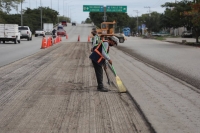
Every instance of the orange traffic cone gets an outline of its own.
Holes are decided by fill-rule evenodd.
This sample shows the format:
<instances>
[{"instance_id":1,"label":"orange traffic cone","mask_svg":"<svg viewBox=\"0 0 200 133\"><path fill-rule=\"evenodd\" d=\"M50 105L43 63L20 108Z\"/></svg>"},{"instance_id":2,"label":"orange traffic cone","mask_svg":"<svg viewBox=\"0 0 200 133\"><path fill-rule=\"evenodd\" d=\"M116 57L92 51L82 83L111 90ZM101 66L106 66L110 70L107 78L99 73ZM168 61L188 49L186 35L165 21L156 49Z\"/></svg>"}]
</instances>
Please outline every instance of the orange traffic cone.
<instances>
[{"instance_id":1,"label":"orange traffic cone","mask_svg":"<svg viewBox=\"0 0 200 133\"><path fill-rule=\"evenodd\" d=\"M47 44L45 36L44 38L43 36L41 49L45 49Z\"/></svg>"},{"instance_id":2,"label":"orange traffic cone","mask_svg":"<svg viewBox=\"0 0 200 133\"><path fill-rule=\"evenodd\" d=\"M68 39L68 35L66 33L66 39Z\"/></svg>"},{"instance_id":3,"label":"orange traffic cone","mask_svg":"<svg viewBox=\"0 0 200 133\"><path fill-rule=\"evenodd\" d=\"M48 48L50 44L49 43L49 36L47 39L47 48Z\"/></svg>"},{"instance_id":4,"label":"orange traffic cone","mask_svg":"<svg viewBox=\"0 0 200 133\"><path fill-rule=\"evenodd\" d=\"M60 35L58 38L58 42L60 42L61 38L60 40Z\"/></svg>"},{"instance_id":5,"label":"orange traffic cone","mask_svg":"<svg viewBox=\"0 0 200 133\"><path fill-rule=\"evenodd\" d=\"M54 45L53 44L53 41L51 36L50 38L50 46Z\"/></svg>"},{"instance_id":6,"label":"orange traffic cone","mask_svg":"<svg viewBox=\"0 0 200 133\"><path fill-rule=\"evenodd\" d=\"M78 41L80 41L80 34L78 37Z\"/></svg>"},{"instance_id":7,"label":"orange traffic cone","mask_svg":"<svg viewBox=\"0 0 200 133\"><path fill-rule=\"evenodd\" d=\"M90 42L90 36L88 36L88 42Z\"/></svg>"},{"instance_id":8,"label":"orange traffic cone","mask_svg":"<svg viewBox=\"0 0 200 133\"><path fill-rule=\"evenodd\" d=\"M56 39L56 43L59 43L59 36L57 36Z\"/></svg>"}]
</instances>

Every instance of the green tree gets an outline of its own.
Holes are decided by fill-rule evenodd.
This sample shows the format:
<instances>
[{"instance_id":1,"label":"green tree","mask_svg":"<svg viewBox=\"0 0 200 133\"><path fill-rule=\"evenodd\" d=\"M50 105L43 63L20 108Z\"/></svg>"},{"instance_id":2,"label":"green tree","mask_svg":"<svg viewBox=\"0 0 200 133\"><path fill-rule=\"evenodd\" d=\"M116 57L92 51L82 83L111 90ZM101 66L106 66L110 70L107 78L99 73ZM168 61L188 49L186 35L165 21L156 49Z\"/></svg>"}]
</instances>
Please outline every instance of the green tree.
<instances>
[{"instance_id":1,"label":"green tree","mask_svg":"<svg viewBox=\"0 0 200 133\"><path fill-rule=\"evenodd\" d=\"M25 1L26 0L0 0L0 10L3 11L7 12L8 14L10 12L12 8L16 9L18 4Z\"/></svg>"},{"instance_id":2,"label":"green tree","mask_svg":"<svg viewBox=\"0 0 200 133\"><path fill-rule=\"evenodd\" d=\"M199 43L198 38L200 34L200 18L199 20L200 16L200 1L197 1L197 2L190 5L192 9L191 11L186 11L183 13L183 17L184 16L191 18L191 22L193 25L192 29L195 34L196 42L197 43Z\"/></svg>"},{"instance_id":3,"label":"green tree","mask_svg":"<svg viewBox=\"0 0 200 133\"><path fill-rule=\"evenodd\" d=\"M127 27L129 27L130 28L132 32L136 33L137 31L137 17L130 17L129 22Z\"/></svg>"},{"instance_id":4,"label":"green tree","mask_svg":"<svg viewBox=\"0 0 200 133\"><path fill-rule=\"evenodd\" d=\"M126 14L128 13L113 13L107 12L109 13L106 13L107 18L107 22L111 22L116 21L117 25L116 29L117 28L123 29L121 28L129 26L130 21L130 17ZM103 21L103 19L104 13L98 12L90 12L89 14L90 18L94 24L98 27L100 27L100 26Z\"/></svg>"},{"instance_id":5,"label":"green tree","mask_svg":"<svg viewBox=\"0 0 200 133\"><path fill-rule=\"evenodd\" d=\"M163 5L162 6L162 7L166 7L166 9L164 13L164 14L161 15L161 26L165 28L176 28L184 26L185 27L189 30L191 29L192 25L190 18L186 17L185 18L182 14L181 16L182 12L186 11L190 11L191 9L191 7L189 6L192 2L188 0L182 0L182 1L174 3L168 2Z\"/></svg>"},{"instance_id":6,"label":"green tree","mask_svg":"<svg viewBox=\"0 0 200 133\"><path fill-rule=\"evenodd\" d=\"M5 13L2 11L0 11L0 23L5 23L7 21L5 19L6 13Z\"/></svg>"},{"instance_id":7,"label":"green tree","mask_svg":"<svg viewBox=\"0 0 200 133\"><path fill-rule=\"evenodd\" d=\"M152 12L151 15L147 14L143 14L140 18L139 21L145 24L148 29L146 29L150 32L154 31L155 32L161 31L160 30L160 16L162 15L156 12Z\"/></svg>"},{"instance_id":8,"label":"green tree","mask_svg":"<svg viewBox=\"0 0 200 133\"><path fill-rule=\"evenodd\" d=\"M41 17L40 12L41 14L41 8L33 9L28 8L24 10L23 19L23 25L25 25L29 26L32 32L34 33L35 30L41 28ZM58 12L47 7L42 7L42 22L45 23L53 23L55 25L57 22L57 18ZM9 14L1 12L0 12L2 15L2 19L0 19L0 21L3 21L3 23L13 24L14 23L20 25L21 25L21 14Z\"/></svg>"},{"instance_id":9,"label":"green tree","mask_svg":"<svg viewBox=\"0 0 200 133\"><path fill-rule=\"evenodd\" d=\"M90 18L86 18L85 23L91 23L92 22Z\"/></svg>"}]
</instances>

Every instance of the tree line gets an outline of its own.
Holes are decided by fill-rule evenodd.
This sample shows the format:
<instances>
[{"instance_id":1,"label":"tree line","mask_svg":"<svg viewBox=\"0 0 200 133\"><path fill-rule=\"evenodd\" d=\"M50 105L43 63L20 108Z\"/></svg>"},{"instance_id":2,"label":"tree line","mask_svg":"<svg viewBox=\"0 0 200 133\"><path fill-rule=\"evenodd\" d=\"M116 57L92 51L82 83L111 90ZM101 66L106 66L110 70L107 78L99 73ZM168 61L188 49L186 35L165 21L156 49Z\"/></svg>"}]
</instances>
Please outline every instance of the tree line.
<instances>
[{"instance_id":1,"label":"tree line","mask_svg":"<svg viewBox=\"0 0 200 133\"><path fill-rule=\"evenodd\" d=\"M190 31L191 29L195 36L197 44L198 42L198 38L200 34L200 0L192 0L194 1L188 0L181 0L183 1L175 2L167 2L160 6L165 8L165 9L164 13L150 12L152 13L144 14L140 15L142 16L134 17L130 17L125 13L106 13L108 23L109 22L111 22L115 20L117 23L116 31L119 31L119 29L124 29L122 28L127 27L131 28L131 31L137 32L138 28L138 26L141 26L141 24L145 24L148 28L148 32L153 32L151 31L158 32L164 29L184 27L189 31ZM100 25L103 21L103 19L104 13L92 12L90 12L89 15L91 20L96 26L100 27ZM137 23L138 21L138 25L137 27Z\"/></svg>"},{"instance_id":2,"label":"tree line","mask_svg":"<svg viewBox=\"0 0 200 133\"><path fill-rule=\"evenodd\" d=\"M0 23L12 24L16 24L24 26L29 26L32 32L34 33L34 31L38 29L42 29L41 24L41 11L42 13L42 23L53 23L54 25L58 23L60 21L65 20L69 22L70 22L70 19L68 17L60 16L59 17L59 12L55 11L57 10L52 10L51 8L47 7L40 7L33 9L28 8L22 10L22 15L21 17L21 13L14 14L10 14L11 9L17 9L17 8L20 3L26 1L24 0L1 0L0 3ZM21 21L22 18L22 23Z\"/></svg>"},{"instance_id":3,"label":"tree line","mask_svg":"<svg viewBox=\"0 0 200 133\"><path fill-rule=\"evenodd\" d=\"M157 32L163 29L168 29L173 28L184 27L188 30L192 30L196 38L196 42L198 42L198 38L200 34L200 0L182 0L178 2L167 2L160 6L165 8L165 12L161 14L156 12L152 12L148 14L143 14L137 17L131 17L126 14L128 13L106 13L108 22L115 20L117 24L116 27L116 32L122 30L122 28L127 27L131 28L131 31L137 32L138 29L137 24L138 21L138 25L145 23L146 27L148 27L148 32L153 32L151 31ZM42 23L51 23L55 24L60 21L63 20L70 22L70 18L62 16L59 16L59 12L53 10L48 7L40 7L36 9L32 9L28 8L23 10L23 25L28 25L33 32L37 29L41 28L41 18L40 14L42 10ZM0 0L0 23L15 23L21 26L21 14L9 14L12 9L17 9L18 5L26 0ZM103 19L104 13L98 12L90 12L89 15L90 18L86 18L85 22L92 22L99 27Z\"/></svg>"}]
</instances>

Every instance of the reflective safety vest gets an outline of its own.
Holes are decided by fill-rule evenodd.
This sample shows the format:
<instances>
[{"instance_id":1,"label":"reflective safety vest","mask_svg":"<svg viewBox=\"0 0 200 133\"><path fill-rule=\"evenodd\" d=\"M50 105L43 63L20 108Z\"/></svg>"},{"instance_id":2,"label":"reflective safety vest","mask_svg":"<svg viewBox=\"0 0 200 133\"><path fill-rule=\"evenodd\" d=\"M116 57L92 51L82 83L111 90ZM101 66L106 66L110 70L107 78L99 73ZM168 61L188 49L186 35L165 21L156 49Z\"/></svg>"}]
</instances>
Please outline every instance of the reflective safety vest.
<instances>
[{"instance_id":1,"label":"reflective safety vest","mask_svg":"<svg viewBox=\"0 0 200 133\"><path fill-rule=\"evenodd\" d=\"M93 46L97 46L99 44L100 38L98 35L95 35L92 39L92 43L93 45L93 41L96 39L95 45Z\"/></svg>"},{"instance_id":2,"label":"reflective safety vest","mask_svg":"<svg viewBox=\"0 0 200 133\"><path fill-rule=\"evenodd\" d=\"M102 47L107 54L109 50L109 46L107 50L106 50L104 45L102 41L101 42L101 43L93 48L93 50L92 54L88 57L95 62L100 65L104 64L105 60L105 59L102 54Z\"/></svg>"}]
</instances>

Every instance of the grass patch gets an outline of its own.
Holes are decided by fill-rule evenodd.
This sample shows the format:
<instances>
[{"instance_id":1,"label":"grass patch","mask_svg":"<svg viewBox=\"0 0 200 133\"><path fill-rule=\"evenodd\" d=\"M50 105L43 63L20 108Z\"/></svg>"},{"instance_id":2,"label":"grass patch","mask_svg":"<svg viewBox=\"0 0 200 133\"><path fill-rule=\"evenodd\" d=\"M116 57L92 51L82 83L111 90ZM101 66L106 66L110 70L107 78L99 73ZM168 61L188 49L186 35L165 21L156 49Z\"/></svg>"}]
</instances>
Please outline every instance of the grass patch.
<instances>
[{"instance_id":1,"label":"grass patch","mask_svg":"<svg viewBox=\"0 0 200 133\"><path fill-rule=\"evenodd\" d=\"M166 38L161 36L162 37L155 37L156 40L166 40Z\"/></svg>"}]
</instances>

